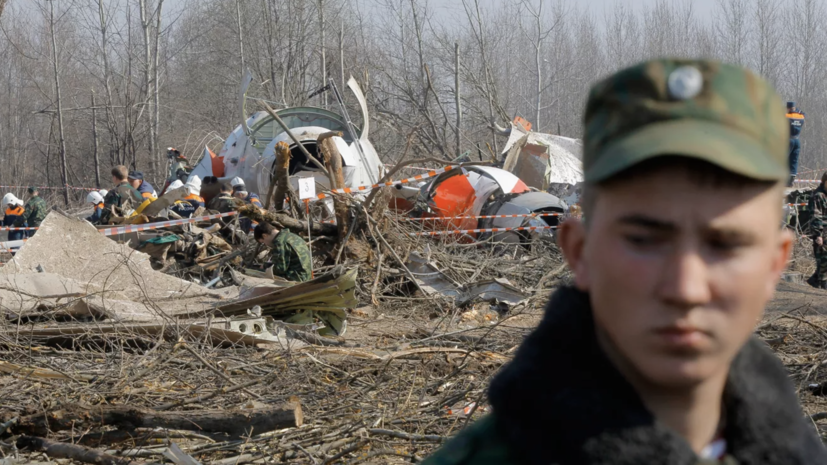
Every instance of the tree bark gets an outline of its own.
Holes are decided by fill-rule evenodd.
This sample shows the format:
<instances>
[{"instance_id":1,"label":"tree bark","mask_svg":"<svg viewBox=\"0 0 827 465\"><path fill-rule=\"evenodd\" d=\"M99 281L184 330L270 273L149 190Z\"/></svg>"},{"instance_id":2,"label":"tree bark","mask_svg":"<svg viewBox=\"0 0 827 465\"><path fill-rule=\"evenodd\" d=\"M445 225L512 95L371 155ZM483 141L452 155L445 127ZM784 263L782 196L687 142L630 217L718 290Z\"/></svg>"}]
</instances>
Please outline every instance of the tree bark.
<instances>
[{"instance_id":1,"label":"tree bark","mask_svg":"<svg viewBox=\"0 0 827 465\"><path fill-rule=\"evenodd\" d=\"M343 175L342 158L335 144L333 137L336 136L341 137L343 133L337 132L328 132L319 136L318 140L321 152L327 169L330 174L329 178L330 180L331 189L341 189L346 187ZM346 244L342 243L348 230L349 224L348 205L341 195L334 195L333 200L338 232L338 238L343 248Z\"/></svg>"},{"instance_id":2,"label":"tree bark","mask_svg":"<svg viewBox=\"0 0 827 465\"><path fill-rule=\"evenodd\" d=\"M61 96L60 77L58 62L56 37L54 11L54 1L49 1L49 11L50 17L49 19L50 33L52 45L52 56L55 85L55 92L57 112L59 136L59 151L61 162L61 170L62 180L64 187L64 202L67 207L69 204L68 180L66 156L66 148L63 116Z\"/></svg>"},{"instance_id":3,"label":"tree bark","mask_svg":"<svg viewBox=\"0 0 827 465\"><path fill-rule=\"evenodd\" d=\"M100 190L100 175L99 152L99 140L97 128L97 115L95 94L93 90L91 95L92 115L93 143L93 151L95 174L95 179L96 187Z\"/></svg>"},{"instance_id":4,"label":"tree bark","mask_svg":"<svg viewBox=\"0 0 827 465\"><path fill-rule=\"evenodd\" d=\"M146 428L162 428L188 430L207 432L221 432L237 436L248 434L252 431L258 434L278 429L301 426L303 422L303 415L300 403L297 398L283 406L253 409L179 411L160 411L123 405L109 406L105 405L93 406L74 404L63 405L59 410L22 417L12 429L17 434L30 434L44 436L50 432L105 426L114 426L125 429Z\"/></svg>"},{"instance_id":5,"label":"tree bark","mask_svg":"<svg viewBox=\"0 0 827 465\"><path fill-rule=\"evenodd\" d=\"M289 163L291 155L288 143L282 141L277 144L275 148L276 156L274 170L274 175L271 181L270 191L272 192L275 185L274 206L277 211L283 209L285 197L288 190L289 176L288 178L289 168ZM271 197L268 195L268 203Z\"/></svg>"},{"instance_id":6,"label":"tree bark","mask_svg":"<svg viewBox=\"0 0 827 465\"><path fill-rule=\"evenodd\" d=\"M269 222L281 228L285 228L297 234L306 234L308 230L308 225L306 221L300 221L285 214L270 212L264 210L253 205L246 205L238 209L240 215L247 217L257 222ZM337 236L338 232L336 226L331 224L325 224L314 222L311 226L311 233L315 236L323 235L328 236Z\"/></svg>"},{"instance_id":7,"label":"tree bark","mask_svg":"<svg viewBox=\"0 0 827 465\"><path fill-rule=\"evenodd\" d=\"M455 41L455 95L456 117L456 128L455 132L456 138L456 157L461 156L461 134L462 112L461 102L460 79L460 66L459 43Z\"/></svg>"}]
</instances>

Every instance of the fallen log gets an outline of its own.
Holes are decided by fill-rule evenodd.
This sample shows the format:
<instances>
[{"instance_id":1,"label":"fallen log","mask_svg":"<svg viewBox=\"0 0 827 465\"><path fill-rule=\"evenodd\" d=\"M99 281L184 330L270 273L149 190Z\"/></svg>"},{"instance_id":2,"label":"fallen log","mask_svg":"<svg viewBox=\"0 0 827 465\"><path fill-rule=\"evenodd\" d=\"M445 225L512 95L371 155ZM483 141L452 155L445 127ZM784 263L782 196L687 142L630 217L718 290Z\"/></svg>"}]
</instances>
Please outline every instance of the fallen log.
<instances>
[{"instance_id":1,"label":"fallen log","mask_svg":"<svg viewBox=\"0 0 827 465\"><path fill-rule=\"evenodd\" d=\"M268 222L273 224L280 228L287 229L297 234L306 234L308 229L307 222L295 219L285 214L271 212L263 210L253 205L246 205L238 209L240 215L251 219L257 222ZM311 226L311 233L315 236L323 235L326 236L336 236L338 232L336 225L324 223L313 222Z\"/></svg>"},{"instance_id":2,"label":"fallen log","mask_svg":"<svg viewBox=\"0 0 827 465\"><path fill-rule=\"evenodd\" d=\"M19 449L26 449L39 451L44 453L51 458L62 458L71 459L80 462L99 465L133 465L140 462L134 462L124 458L113 456L97 450L82 446L54 441L39 437L22 435L16 440L16 447Z\"/></svg>"},{"instance_id":3,"label":"fallen log","mask_svg":"<svg viewBox=\"0 0 827 465\"><path fill-rule=\"evenodd\" d=\"M43 437L51 431L61 431L82 428L91 428L107 425L126 429L147 428L162 428L219 433L240 436L253 431L258 434L279 429L301 426L304 422L299 398L291 398L290 402L280 407L252 409L180 411L159 411L122 405L106 406L108 405L88 406L76 404L66 404L55 410L20 418L12 429L15 434L29 434Z\"/></svg>"}]
</instances>

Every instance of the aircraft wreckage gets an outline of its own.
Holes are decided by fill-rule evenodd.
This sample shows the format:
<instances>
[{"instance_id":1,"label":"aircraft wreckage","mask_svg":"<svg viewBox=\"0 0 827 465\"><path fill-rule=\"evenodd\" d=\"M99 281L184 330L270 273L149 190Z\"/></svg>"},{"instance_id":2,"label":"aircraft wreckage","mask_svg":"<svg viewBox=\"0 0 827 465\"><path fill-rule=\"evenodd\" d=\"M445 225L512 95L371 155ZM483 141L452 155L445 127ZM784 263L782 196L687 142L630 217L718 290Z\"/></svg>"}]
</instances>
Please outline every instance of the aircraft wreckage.
<instances>
[{"instance_id":1,"label":"aircraft wreckage","mask_svg":"<svg viewBox=\"0 0 827 465\"><path fill-rule=\"evenodd\" d=\"M508 129L494 127L495 133L509 137L502 154L504 167L468 166L455 168L417 185L396 184L390 206L397 211L411 216L436 219L428 222L428 227L459 230L526 227L541 227L531 231L496 232L495 241L520 242L533 237L550 235L560 216L569 208L565 200L576 201L575 187L582 179L582 170L579 158L580 144L578 140L531 132L530 124L518 117ZM278 142L288 143L290 152L288 172L291 187L298 191L298 178L313 177L319 191L330 190L330 181L322 169L319 136L333 131L343 134L332 138L341 156L345 187L352 188L376 184L385 172L376 150L369 140L370 128L366 100L359 86L351 76L346 85L358 101L363 123L359 128L351 121L341 96L332 81L326 88L333 92L339 105L339 113L316 107L296 107L274 111L278 118L263 110L247 118L244 110L245 94L252 78L248 72L241 86L240 105L243 121L227 138L217 156L208 149L189 177L216 177L220 182L241 176L250 191L265 194L270 190ZM328 198L321 201L333 212L332 200ZM470 233L471 237L487 238L491 235Z\"/></svg>"}]
</instances>

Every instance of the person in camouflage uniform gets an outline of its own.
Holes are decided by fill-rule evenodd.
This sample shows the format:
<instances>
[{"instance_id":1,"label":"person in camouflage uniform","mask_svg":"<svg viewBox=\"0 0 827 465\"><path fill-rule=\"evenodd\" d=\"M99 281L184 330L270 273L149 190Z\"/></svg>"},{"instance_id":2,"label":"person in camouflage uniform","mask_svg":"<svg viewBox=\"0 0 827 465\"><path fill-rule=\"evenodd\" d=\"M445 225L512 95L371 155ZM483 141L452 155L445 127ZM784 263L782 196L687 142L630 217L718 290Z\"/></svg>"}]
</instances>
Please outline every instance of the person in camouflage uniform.
<instances>
[{"instance_id":1,"label":"person in camouflage uniform","mask_svg":"<svg viewBox=\"0 0 827 465\"><path fill-rule=\"evenodd\" d=\"M256 226L254 233L254 237L257 242L268 246L272 249L271 254L274 275L282 277L290 281L303 282L312 279L312 261L310 251L304 240L299 236L287 230L280 230L267 223L263 223Z\"/></svg>"},{"instance_id":2,"label":"person in camouflage uniform","mask_svg":"<svg viewBox=\"0 0 827 465\"><path fill-rule=\"evenodd\" d=\"M101 215L100 224L109 224L113 213L123 216L128 215L130 211L141 205L144 199L138 190L135 189L128 181L128 170L123 164L115 167L111 170L112 180L115 187L107 193L104 199L104 209Z\"/></svg>"},{"instance_id":3,"label":"person in camouflage uniform","mask_svg":"<svg viewBox=\"0 0 827 465\"><path fill-rule=\"evenodd\" d=\"M233 187L228 183L222 183L219 193L217 196L211 199L207 207L210 210L217 211L220 213L225 213L236 210L236 199L233 198L232 193Z\"/></svg>"},{"instance_id":4,"label":"person in camouflage uniform","mask_svg":"<svg viewBox=\"0 0 827 465\"><path fill-rule=\"evenodd\" d=\"M808 208L812 215L810 226L811 237L813 241L813 248L816 268L814 274L806 281L812 286L821 289L827 289L827 244L825 244L825 237L827 237L827 230L825 230L825 223L827 223L827 185L827 171L822 176L820 185L812 194L809 201Z\"/></svg>"},{"instance_id":5,"label":"person in camouflage uniform","mask_svg":"<svg viewBox=\"0 0 827 465\"><path fill-rule=\"evenodd\" d=\"M21 227L26 224L30 227L39 227L47 215L48 213L48 207L45 201L39 195L39 190L35 187L28 187L29 198L24 207L24 214L14 221L14 227ZM30 237L34 235L35 231L29 231L28 236Z\"/></svg>"},{"instance_id":6,"label":"person in camouflage uniform","mask_svg":"<svg viewBox=\"0 0 827 465\"><path fill-rule=\"evenodd\" d=\"M625 69L596 84L590 92L584 116L583 167L585 186L581 203L584 220L570 219L559 226L557 240L573 275L572 285L558 289L547 304L543 320L522 344L511 362L495 376L487 393L491 412L466 428L423 463L429 465L577 464L582 465L679 464L775 465L827 463L827 451L799 405L795 390L781 362L753 332L784 270L794 240L789 230L778 227L782 214L780 203L789 174L787 154L789 132L782 100L766 81L744 69L711 61L659 59Z\"/></svg>"}]
</instances>

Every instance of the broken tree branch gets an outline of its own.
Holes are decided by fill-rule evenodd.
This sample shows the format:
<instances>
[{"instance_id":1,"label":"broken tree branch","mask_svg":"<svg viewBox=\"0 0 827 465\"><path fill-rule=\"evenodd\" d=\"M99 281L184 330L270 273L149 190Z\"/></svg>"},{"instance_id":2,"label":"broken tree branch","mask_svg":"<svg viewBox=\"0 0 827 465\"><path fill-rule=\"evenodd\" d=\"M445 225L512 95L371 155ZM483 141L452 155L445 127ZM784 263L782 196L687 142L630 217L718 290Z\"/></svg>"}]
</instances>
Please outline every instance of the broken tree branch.
<instances>
[{"instance_id":1,"label":"broken tree branch","mask_svg":"<svg viewBox=\"0 0 827 465\"><path fill-rule=\"evenodd\" d=\"M138 465L138 462L133 462L126 459L110 455L93 449L78 445L62 443L39 437L29 436L23 435L18 438L16 442L17 449L28 449L41 451L51 458L66 458L85 463L100 465Z\"/></svg>"},{"instance_id":2,"label":"broken tree branch","mask_svg":"<svg viewBox=\"0 0 827 465\"><path fill-rule=\"evenodd\" d=\"M144 428L163 428L209 432L222 432L232 435L244 435L253 430L259 433L285 428L301 426L303 422L303 415L300 403L296 398L283 406L254 409L217 410L207 410L176 412L165 412L123 405L106 406L108 405L91 406L72 404L62 405L60 409L23 417L12 428L13 432L41 436L53 431L60 431L108 425L122 427L127 429ZM243 385L235 385L234 388L243 389Z\"/></svg>"}]
</instances>

